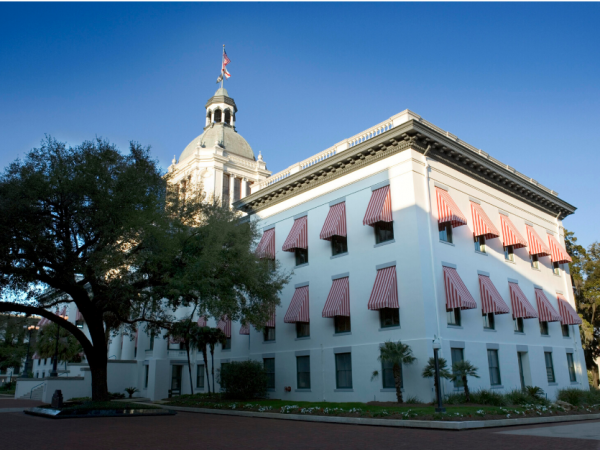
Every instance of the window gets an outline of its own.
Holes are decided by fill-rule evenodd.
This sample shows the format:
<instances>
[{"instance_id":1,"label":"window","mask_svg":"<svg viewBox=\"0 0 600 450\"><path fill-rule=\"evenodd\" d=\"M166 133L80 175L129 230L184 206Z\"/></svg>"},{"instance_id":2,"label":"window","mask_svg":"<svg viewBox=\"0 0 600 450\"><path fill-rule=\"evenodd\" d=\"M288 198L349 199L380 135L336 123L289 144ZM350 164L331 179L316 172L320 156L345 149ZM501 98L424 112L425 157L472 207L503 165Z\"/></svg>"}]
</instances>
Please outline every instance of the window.
<instances>
[{"instance_id":1,"label":"window","mask_svg":"<svg viewBox=\"0 0 600 450\"><path fill-rule=\"evenodd\" d=\"M545 358L546 371L547 375L547 379L549 383L554 383L555 381L555 377L554 373L552 356L552 352L544 352Z\"/></svg>"},{"instance_id":2,"label":"window","mask_svg":"<svg viewBox=\"0 0 600 450\"><path fill-rule=\"evenodd\" d=\"M495 317L493 313L489 313L487 314L483 314L483 317L484 329L488 329L493 330L495 329Z\"/></svg>"},{"instance_id":3,"label":"window","mask_svg":"<svg viewBox=\"0 0 600 450\"><path fill-rule=\"evenodd\" d=\"M375 223L373 229L374 227L375 238L376 244L386 242L394 239L393 222L385 222L381 221Z\"/></svg>"},{"instance_id":4,"label":"window","mask_svg":"<svg viewBox=\"0 0 600 450\"><path fill-rule=\"evenodd\" d=\"M453 366L456 363L464 360L464 350L461 348L451 348L451 362ZM463 382L462 379L457 379L453 382L455 388L459 388L463 386Z\"/></svg>"},{"instance_id":5,"label":"window","mask_svg":"<svg viewBox=\"0 0 600 450\"><path fill-rule=\"evenodd\" d=\"M331 240L332 252L332 256L338 255L339 254L343 254L348 252L347 237L333 235Z\"/></svg>"},{"instance_id":6,"label":"window","mask_svg":"<svg viewBox=\"0 0 600 450\"><path fill-rule=\"evenodd\" d=\"M197 365L196 388L204 388L204 384L205 366L202 364L198 364L200 365Z\"/></svg>"},{"instance_id":7,"label":"window","mask_svg":"<svg viewBox=\"0 0 600 450\"><path fill-rule=\"evenodd\" d=\"M486 251L485 236L481 235L483 236L475 236L474 239L474 243L475 251L483 253L486 253Z\"/></svg>"},{"instance_id":8,"label":"window","mask_svg":"<svg viewBox=\"0 0 600 450\"><path fill-rule=\"evenodd\" d=\"M42 374L41 378L44 378L45 376L45 371L43 371Z\"/></svg>"},{"instance_id":9,"label":"window","mask_svg":"<svg viewBox=\"0 0 600 450\"><path fill-rule=\"evenodd\" d=\"M351 331L351 321L349 316L335 316L334 319L335 333L346 333Z\"/></svg>"},{"instance_id":10,"label":"window","mask_svg":"<svg viewBox=\"0 0 600 450\"><path fill-rule=\"evenodd\" d=\"M308 249L296 248L295 251L295 258L296 266L302 265L308 263Z\"/></svg>"},{"instance_id":11,"label":"window","mask_svg":"<svg viewBox=\"0 0 600 450\"><path fill-rule=\"evenodd\" d=\"M144 377L144 388L148 388L149 374L149 366L147 365L145 365Z\"/></svg>"},{"instance_id":12,"label":"window","mask_svg":"<svg viewBox=\"0 0 600 450\"><path fill-rule=\"evenodd\" d=\"M461 326L461 312L460 308L455 308L448 311L447 312L447 321L448 325L453 326Z\"/></svg>"},{"instance_id":13,"label":"window","mask_svg":"<svg viewBox=\"0 0 600 450\"><path fill-rule=\"evenodd\" d=\"M501 385L501 381L499 365L498 354L498 350L493 349L488 349L487 354L488 352L488 360L490 376L490 385L495 386Z\"/></svg>"},{"instance_id":14,"label":"window","mask_svg":"<svg viewBox=\"0 0 600 450\"><path fill-rule=\"evenodd\" d=\"M168 350L182 350L184 349L184 345L182 343L176 342L174 343L169 340L168 346Z\"/></svg>"},{"instance_id":15,"label":"window","mask_svg":"<svg viewBox=\"0 0 600 450\"><path fill-rule=\"evenodd\" d=\"M450 222L444 222L446 223L439 224L439 237L440 241L451 243L453 242L452 233L452 227Z\"/></svg>"},{"instance_id":16,"label":"window","mask_svg":"<svg viewBox=\"0 0 600 450\"><path fill-rule=\"evenodd\" d=\"M546 336L548 336L549 335L548 322L540 322L540 331L541 335Z\"/></svg>"},{"instance_id":17,"label":"window","mask_svg":"<svg viewBox=\"0 0 600 450\"><path fill-rule=\"evenodd\" d=\"M78 328L82 329L84 326L84 321L82 320L76 320L76 324L77 328Z\"/></svg>"},{"instance_id":18,"label":"window","mask_svg":"<svg viewBox=\"0 0 600 450\"><path fill-rule=\"evenodd\" d=\"M390 389L395 388L395 381L393 371L393 363L386 361L382 361L382 380L384 389ZM402 389L403 383L402 366L400 364L400 383Z\"/></svg>"},{"instance_id":19,"label":"window","mask_svg":"<svg viewBox=\"0 0 600 450\"><path fill-rule=\"evenodd\" d=\"M264 341L275 341L276 338L275 327L265 327L263 331Z\"/></svg>"},{"instance_id":20,"label":"window","mask_svg":"<svg viewBox=\"0 0 600 450\"><path fill-rule=\"evenodd\" d=\"M505 260L508 261L514 262L514 248L511 244L510 246L505 246L504 248L504 252Z\"/></svg>"},{"instance_id":21,"label":"window","mask_svg":"<svg viewBox=\"0 0 600 450\"><path fill-rule=\"evenodd\" d=\"M227 337L225 340L223 345L222 346L222 350L230 350L231 348L231 337Z\"/></svg>"},{"instance_id":22,"label":"window","mask_svg":"<svg viewBox=\"0 0 600 450\"><path fill-rule=\"evenodd\" d=\"M570 335L569 325L561 325L562 331L563 338L564 337L569 337Z\"/></svg>"},{"instance_id":23,"label":"window","mask_svg":"<svg viewBox=\"0 0 600 450\"><path fill-rule=\"evenodd\" d=\"M221 122L222 117L222 113L220 109L218 109L214 111L214 122L218 123Z\"/></svg>"},{"instance_id":24,"label":"window","mask_svg":"<svg viewBox=\"0 0 600 450\"><path fill-rule=\"evenodd\" d=\"M297 389L310 389L311 385L310 380L310 356L297 356Z\"/></svg>"},{"instance_id":25,"label":"window","mask_svg":"<svg viewBox=\"0 0 600 450\"><path fill-rule=\"evenodd\" d=\"M222 196L222 203L225 207L229 205L230 193L230 178L229 174L223 173L223 177Z\"/></svg>"},{"instance_id":26,"label":"window","mask_svg":"<svg viewBox=\"0 0 600 450\"><path fill-rule=\"evenodd\" d=\"M577 381L574 363L573 354L571 353L567 353L567 359L569 374L570 380L571 382L575 382Z\"/></svg>"},{"instance_id":27,"label":"window","mask_svg":"<svg viewBox=\"0 0 600 450\"><path fill-rule=\"evenodd\" d=\"M335 355L336 371L336 389L352 389L352 374L351 357L351 353L339 353Z\"/></svg>"},{"instance_id":28,"label":"window","mask_svg":"<svg viewBox=\"0 0 600 450\"><path fill-rule=\"evenodd\" d=\"M231 111L228 109L226 109L224 115L224 122L228 124L232 123L231 122Z\"/></svg>"},{"instance_id":29,"label":"window","mask_svg":"<svg viewBox=\"0 0 600 450\"><path fill-rule=\"evenodd\" d=\"M234 177L233 182L233 202L240 200L241 196L241 189L242 181L240 178Z\"/></svg>"},{"instance_id":30,"label":"window","mask_svg":"<svg viewBox=\"0 0 600 450\"><path fill-rule=\"evenodd\" d=\"M558 262L553 262L553 274L556 275L560 275L560 266Z\"/></svg>"},{"instance_id":31,"label":"window","mask_svg":"<svg viewBox=\"0 0 600 450\"><path fill-rule=\"evenodd\" d=\"M379 310L380 314L380 322L381 328L395 327L400 325L399 318L399 308L383 308Z\"/></svg>"},{"instance_id":32,"label":"window","mask_svg":"<svg viewBox=\"0 0 600 450\"><path fill-rule=\"evenodd\" d=\"M172 369L171 390L174 391L178 394L180 394L181 386L182 372L183 366L181 365L174 365L173 364Z\"/></svg>"},{"instance_id":33,"label":"window","mask_svg":"<svg viewBox=\"0 0 600 450\"><path fill-rule=\"evenodd\" d=\"M149 337L150 338L149 343L149 350L153 350L154 344L155 334L153 333L151 333Z\"/></svg>"},{"instance_id":34,"label":"window","mask_svg":"<svg viewBox=\"0 0 600 450\"><path fill-rule=\"evenodd\" d=\"M275 389L275 358L263 358L263 362L264 368L267 378L267 389Z\"/></svg>"},{"instance_id":35,"label":"window","mask_svg":"<svg viewBox=\"0 0 600 450\"><path fill-rule=\"evenodd\" d=\"M515 332L522 333L524 332L524 322L523 318L515 318L517 319L513 319L514 323L514 328Z\"/></svg>"},{"instance_id":36,"label":"window","mask_svg":"<svg viewBox=\"0 0 600 450\"><path fill-rule=\"evenodd\" d=\"M297 338L309 337L310 335L310 323L306 322L296 322L296 328Z\"/></svg>"},{"instance_id":37,"label":"window","mask_svg":"<svg viewBox=\"0 0 600 450\"><path fill-rule=\"evenodd\" d=\"M531 267L534 269L539 269L539 262L538 255L530 255L530 257Z\"/></svg>"}]
</instances>

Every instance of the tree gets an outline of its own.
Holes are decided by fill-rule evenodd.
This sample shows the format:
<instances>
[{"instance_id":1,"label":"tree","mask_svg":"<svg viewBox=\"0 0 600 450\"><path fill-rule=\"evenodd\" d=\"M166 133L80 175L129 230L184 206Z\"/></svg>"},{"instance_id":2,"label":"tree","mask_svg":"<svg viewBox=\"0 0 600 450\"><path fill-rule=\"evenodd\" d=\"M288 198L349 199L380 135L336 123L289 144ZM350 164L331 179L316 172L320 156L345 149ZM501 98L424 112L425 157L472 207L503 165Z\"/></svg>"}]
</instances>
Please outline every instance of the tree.
<instances>
[{"instance_id":1,"label":"tree","mask_svg":"<svg viewBox=\"0 0 600 450\"><path fill-rule=\"evenodd\" d=\"M14 368L16 373L20 367L27 351L27 344L25 341L27 334L26 326L34 324L38 321L29 319L22 315L0 314L0 370L6 370L10 368ZM35 340L36 334L31 333L32 342Z\"/></svg>"},{"instance_id":2,"label":"tree","mask_svg":"<svg viewBox=\"0 0 600 450\"><path fill-rule=\"evenodd\" d=\"M467 377L472 377L479 378L479 375L477 373L478 369L467 360L463 360L454 363L452 367L453 373L451 377L452 381L461 380L464 388L466 402L470 402L470 393L468 387Z\"/></svg>"},{"instance_id":3,"label":"tree","mask_svg":"<svg viewBox=\"0 0 600 450\"><path fill-rule=\"evenodd\" d=\"M188 365L190 384L191 389L190 393L193 394L194 390L192 376L190 355L190 351L196 349L197 342L192 337L194 328L197 328L197 324L191 320L191 316L174 324L168 333L170 337L184 344L186 352Z\"/></svg>"},{"instance_id":4,"label":"tree","mask_svg":"<svg viewBox=\"0 0 600 450\"><path fill-rule=\"evenodd\" d=\"M220 344L223 346L225 343L227 338L221 329L217 328L209 328L206 335L207 343L209 347L211 356L211 371L213 386L216 391L215 385L214 376L214 352L216 344Z\"/></svg>"},{"instance_id":5,"label":"tree","mask_svg":"<svg viewBox=\"0 0 600 450\"><path fill-rule=\"evenodd\" d=\"M104 140L87 141L75 147L69 147L48 137L40 147L30 151L24 159L13 162L0 177L0 295L0 310L41 315L70 332L82 345L92 372L92 399L107 400L107 344L112 334L121 329L132 333L144 323L146 331L155 332L162 328L169 329L175 321L173 312L181 307L191 307L213 317L229 316L233 321L243 319L261 329L273 307L279 304L279 293L290 277L279 272L279 267L257 257L252 250L258 237L258 231L253 221L241 222L239 213L220 206L218 199L207 199L193 187L184 197L175 189L150 155L149 149L132 142L128 154L121 154L115 146ZM87 324L89 337L73 324L51 312L59 305L63 306L74 302Z\"/></svg>"},{"instance_id":6,"label":"tree","mask_svg":"<svg viewBox=\"0 0 600 450\"><path fill-rule=\"evenodd\" d=\"M437 379L435 376L435 361L434 357L430 357L427 364L424 368L422 374L422 378L434 378L434 385L436 389L436 392L438 392L437 387ZM446 359L439 357L438 360L438 366L439 374L440 378L451 379L453 374L448 370L447 363Z\"/></svg>"},{"instance_id":7,"label":"tree","mask_svg":"<svg viewBox=\"0 0 600 450\"><path fill-rule=\"evenodd\" d=\"M202 353L204 364L206 376L206 380L208 385L208 391L210 395L211 389L208 367L207 346L208 346L209 336L211 332L209 327L197 327L192 329L190 335L190 340L196 348L198 348Z\"/></svg>"},{"instance_id":8,"label":"tree","mask_svg":"<svg viewBox=\"0 0 600 450\"><path fill-rule=\"evenodd\" d=\"M35 348L37 353L40 358L54 358L55 355L57 331L59 332L58 347L58 358L57 365L60 360L65 362L65 369L67 362L81 362L82 346L70 332L62 328L59 331L56 324L49 324L39 329L38 337Z\"/></svg>"},{"instance_id":9,"label":"tree","mask_svg":"<svg viewBox=\"0 0 600 450\"><path fill-rule=\"evenodd\" d=\"M392 367L395 384L397 400L398 403L403 403L401 387L402 379L402 364L410 365L417 359L413 355L409 345L399 342L386 341L380 348L380 354L378 358L379 361L391 363L393 367Z\"/></svg>"}]
</instances>

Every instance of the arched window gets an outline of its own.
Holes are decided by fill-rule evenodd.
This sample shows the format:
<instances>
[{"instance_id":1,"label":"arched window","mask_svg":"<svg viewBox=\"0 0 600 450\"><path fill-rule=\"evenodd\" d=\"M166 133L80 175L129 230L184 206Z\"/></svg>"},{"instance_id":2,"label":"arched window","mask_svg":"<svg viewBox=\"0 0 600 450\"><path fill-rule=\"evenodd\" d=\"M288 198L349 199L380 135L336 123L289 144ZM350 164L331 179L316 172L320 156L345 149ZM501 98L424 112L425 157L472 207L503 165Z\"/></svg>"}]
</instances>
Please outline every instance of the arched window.
<instances>
[{"instance_id":1,"label":"arched window","mask_svg":"<svg viewBox=\"0 0 600 450\"><path fill-rule=\"evenodd\" d=\"M220 109L218 109L214 111L214 122L219 123L221 122L222 118L222 113Z\"/></svg>"},{"instance_id":2,"label":"arched window","mask_svg":"<svg viewBox=\"0 0 600 450\"><path fill-rule=\"evenodd\" d=\"M224 121L226 124L230 124L231 122L231 113L229 109L226 109L225 112L224 116Z\"/></svg>"},{"instance_id":3,"label":"arched window","mask_svg":"<svg viewBox=\"0 0 600 450\"><path fill-rule=\"evenodd\" d=\"M212 111L209 110L207 116L209 125L211 123L212 115Z\"/></svg>"}]
</instances>

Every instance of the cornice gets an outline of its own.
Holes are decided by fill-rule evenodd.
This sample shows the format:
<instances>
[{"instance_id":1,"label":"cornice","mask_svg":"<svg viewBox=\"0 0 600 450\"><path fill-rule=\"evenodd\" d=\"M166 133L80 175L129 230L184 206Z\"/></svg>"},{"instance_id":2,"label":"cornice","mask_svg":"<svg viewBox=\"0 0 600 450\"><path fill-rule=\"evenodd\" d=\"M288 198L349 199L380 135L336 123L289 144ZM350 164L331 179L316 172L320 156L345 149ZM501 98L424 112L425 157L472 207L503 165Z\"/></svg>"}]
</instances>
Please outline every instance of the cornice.
<instances>
[{"instance_id":1,"label":"cornice","mask_svg":"<svg viewBox=\"0 0 600 450\"><path fill-rule=\"evenodd\" d=\"M232 98L220 95L218 96L214 96L210 98L207 102L204 108L208 108L211 104L218 103L224 103L228 105L233 106L234 110L234 112L238 112L235 102Z\"/></svg>"},{"instance_id":2,"label":"cornice","mask_svg":"<svg viewBox=\"0 0 600 450\"><path fill-rule=\"evenodd\" d=\"M439 132L415 120L409 120L381 134L322 161L306 169L300 171L238 201L233 206L249 214L255 213L302 193L392 155L410 148L421 153L426 153L427 157L441 162L453 168L549 214L563 218L573 213L576 208L551 193L500 165L483 152L479 154Z\"/></svg>"}]
</instances>

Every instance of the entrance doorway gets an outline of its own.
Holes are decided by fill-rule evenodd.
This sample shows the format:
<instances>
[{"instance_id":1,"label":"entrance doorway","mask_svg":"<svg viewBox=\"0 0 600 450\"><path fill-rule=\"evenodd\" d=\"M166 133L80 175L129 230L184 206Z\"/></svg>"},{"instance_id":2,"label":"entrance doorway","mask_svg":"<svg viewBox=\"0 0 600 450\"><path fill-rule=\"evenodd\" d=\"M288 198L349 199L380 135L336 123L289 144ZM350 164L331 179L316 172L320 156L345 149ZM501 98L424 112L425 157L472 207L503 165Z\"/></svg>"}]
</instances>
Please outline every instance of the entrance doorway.
<instances>
[{"instance_id":1,"label":"entrance doorway","mask_svg":"<svg viewBox=\"0 0 600 450\"><path fill-rule=\"evenodd\" d=\"M526 384L525 378L524 369L526 354L525 352L518 352L518 360L519 372L521 387L522 390L525 390Z\"/></svg>"},{"instance_id":2,"label":"entrance doorway","mask_svg":"<svg viewBox=\"0 0 600 450\"><path fill-rule=\"evenodd\" d=\"M170 396L179 395L181 394L182 377L182 373L183 365L172 365L172 370L171 387Z\"/></svg>"}]
</instances>

